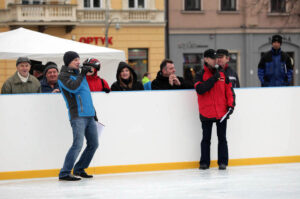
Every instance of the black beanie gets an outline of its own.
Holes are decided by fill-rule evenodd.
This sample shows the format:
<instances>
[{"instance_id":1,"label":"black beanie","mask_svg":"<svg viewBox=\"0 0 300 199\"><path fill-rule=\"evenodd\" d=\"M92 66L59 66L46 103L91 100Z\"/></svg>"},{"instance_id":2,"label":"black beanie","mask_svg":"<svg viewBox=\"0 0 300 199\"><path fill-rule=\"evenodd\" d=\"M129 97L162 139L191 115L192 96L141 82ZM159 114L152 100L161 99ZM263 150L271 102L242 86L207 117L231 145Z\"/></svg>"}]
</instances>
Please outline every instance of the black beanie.
<instances>
[{"instance_id":1,"label":"black beanie","mask_svg":"<svg viewBox=\"0 0 300 199\"><path fill-rule=\"evenodd\" d=\"M78 53L77 53L73 51L69 51L65 52L65 53L63 57L63 59L65 66L68 66L75 58L79 58L79 57Z\"/></svg>"},{"instance_id":2,"label":"black beanie","mask_svg":"<svg viewBox=\"0 0 300 199\"><path fill-rule=\"evenodd\" d=\"M282 44L282 36L278 35L273 35L272 38L272 43L277 41L278 42L281 44Z\"/></svg>"}]
</instances>

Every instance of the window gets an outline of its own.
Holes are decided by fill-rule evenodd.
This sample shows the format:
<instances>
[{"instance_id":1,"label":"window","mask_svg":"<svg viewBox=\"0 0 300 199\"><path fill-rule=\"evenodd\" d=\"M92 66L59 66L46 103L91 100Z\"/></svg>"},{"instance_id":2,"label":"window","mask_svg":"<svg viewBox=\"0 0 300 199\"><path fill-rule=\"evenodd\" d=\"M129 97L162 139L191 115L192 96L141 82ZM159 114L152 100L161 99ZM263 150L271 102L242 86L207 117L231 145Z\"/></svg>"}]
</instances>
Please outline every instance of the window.
<instances>
[{"instance_id":1,"label":"window","mask_svg":"<svg viewBox=\"0 0 300 199\"><path fill-rule=\"evenodd\" d=\"M236 11L236 0L221 0L221 11Z\"/></svg>"},{"instance_id":2,"label":"window","mask_svg":"<svg viewBox=\"0 0 300 199\"><path fill-rule=\"evenodd\" d=\"M101 8L101 0L84 0L84 8Z\"/></svg>"},{"instance_id":3,"label":"window","mask_svg":"<svg viewBox=\"0 0 300 199\"><path fill-rule=\"evenodd\" d=\"M183 53L184 62L183 64L184 68L189 67L187 68L192 68L196 71L200 71L201 67L202 69L203 61L203 53L185 53L184 55Z\"/></svg>"},{"instance_id":4,"label":"window","mask_svg":"<svg viewBox=\"0 0 300 199\"><path fill-rule=\"evenodd\" d=\"M230 61L229 59L228 66L230 67L235 71L238 73L238 61L237 63L238 59L237 61L238 57L238 54L236 53L229 53Z\"/></svg>"},{"instance_id":5,"label":"window","mask_svg":"<svg viewBox=\"0 0 300 199\"><path fill-rule=\"evenodd\" d=\"M183 75L185 82L186 86L189 88L193 88L195 81L195 77L196 73L200 71L203 65L203 53L186 53L184 54L183 55L184 62L183 65Z\"/></svg>"},{"instance_id":6,"label":"window","mask_svg":"<svg viewBox=\"0 0 300 199\"><path fill-rule=\"evenodd\" d=\"M188 11L200 11L201 9L201 0L185 0L185 10Z\"/></svg>"},{"instance_id":7,"label":"window","mask_svg":"<svg viewBox=\"0 0 300 199\"><path fill-rule=\"evenodd\" d=\"M141 80L145 72L146 73L148 70L148 49L143 49L138 48L134 49L128 49L128 63L135 71L137 75L138 80Z\"/></svg>"},{"instance_id":8,"label":"window","mask_svg":"<svg viewBox=\"0 0 300 199\"><path fill-rule=\"evenodd\" d=\"M131 8L145 8L145 0L128 0L128 7Z\"/></svg>"},{"instance_id":9,"label":"window","mask_svg":"<svg viewBox=\"0 0 300 199\"><path fill-rule=\"evenodd\" d=\"M280 13L286 12L286 1L284 0L271 0L271 12Z\"/></svg>"}]
</instances>

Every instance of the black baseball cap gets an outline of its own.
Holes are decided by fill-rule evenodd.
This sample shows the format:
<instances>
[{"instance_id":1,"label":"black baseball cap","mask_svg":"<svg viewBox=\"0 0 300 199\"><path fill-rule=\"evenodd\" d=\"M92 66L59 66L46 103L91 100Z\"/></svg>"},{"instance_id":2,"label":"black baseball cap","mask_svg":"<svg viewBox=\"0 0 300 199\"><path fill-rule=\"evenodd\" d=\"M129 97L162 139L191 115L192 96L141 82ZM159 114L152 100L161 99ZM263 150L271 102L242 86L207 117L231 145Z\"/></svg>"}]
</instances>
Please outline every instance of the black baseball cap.
<instances>
[{"instance_id":1,"label":"black baseball cap","mask_svg":"<svg viewBox=\"0 0 300 199\"><path fill-rule=\"evenodd\" d=\"M224 55L228 57L229 55L229 54L228 50L224 49L219 49L216 51L217 57L223 57Z\"/></svg>"},{"instance_id":2,"label":"black baseball cap","mask_svg":"<svg viewBox=\"0 0 300 199\"><path fill-rule=\"evenodd\" d=\"M204 57L214 59L216 59L216 51L213 49L209 49L204 52Z\"/></svg>"}]
</instances>

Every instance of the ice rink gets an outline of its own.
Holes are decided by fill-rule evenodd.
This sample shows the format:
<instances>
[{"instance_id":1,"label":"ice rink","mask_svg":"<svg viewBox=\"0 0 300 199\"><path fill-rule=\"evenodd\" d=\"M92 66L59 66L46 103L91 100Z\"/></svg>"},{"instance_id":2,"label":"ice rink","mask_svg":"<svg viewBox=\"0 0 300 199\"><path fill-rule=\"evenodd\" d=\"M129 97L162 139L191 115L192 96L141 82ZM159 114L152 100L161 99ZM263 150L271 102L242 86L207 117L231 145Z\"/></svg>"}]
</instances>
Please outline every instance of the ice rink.
<instances>
[{"instance_id":1,"label":"ice rink","mask_svg":"<svg viewBox=\"0 0 300 199\"><path fill-rule=\"evenodd\" d=\"M291 164L278 164L270 165L250 166L228 167L226 171L221 171L216 168L212 168L208 170L200 170L196 169L161 171L99 175L95 175L93 179L85 179L75 182L70 182L60 181L56 178L28 179L24 180L10 180L0 181L0 199L17 199L21 198L36 199L46 199L50 198L57 199L69 198L76 199L95 199L99 198L108 199L122 199L126 198L131 199L156 198L171 199L178 198L182 199L191 198L200 199L198 198L219 199L217 198L230 199L296 199L300 199L300 163L295 163Z\"/></svg>"}]
</instances>

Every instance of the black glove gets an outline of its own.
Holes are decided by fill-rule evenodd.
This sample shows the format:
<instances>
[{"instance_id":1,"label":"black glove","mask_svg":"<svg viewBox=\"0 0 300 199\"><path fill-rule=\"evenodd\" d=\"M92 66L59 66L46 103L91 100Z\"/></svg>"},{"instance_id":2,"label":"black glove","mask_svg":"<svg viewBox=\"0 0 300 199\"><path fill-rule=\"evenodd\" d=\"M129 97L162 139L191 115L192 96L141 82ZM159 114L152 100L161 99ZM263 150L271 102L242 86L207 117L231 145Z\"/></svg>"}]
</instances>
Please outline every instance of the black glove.
<instances>
[{"instance_id":1,"label":"black glove","mask_svg":"<svg viewBox=\"0 0 300 199\"><path fill-rule=\"evenodd\" d=\"M218 70L216 70L213 76L218 80L220 78L220 74L219 74Z\"/></svg>"},{"instance_id":2,"label":"black glove","mask_svg":"<svg viewBox=\"0 0 300 199\"><path fill-rule=\"evenodd\" d=\"M234 109L233 107L229 107L228 110L229 111L228 115L231 115L233 113Z\"/></svg>"},{"instance_id":3,"label":"black glove","mask_svg":"<svg viewBox=\"0 0 300 199\"><path fill-rule=\"evenodd\" d=\"M98 121L98 119L96 113L94 117L95 121L99 122Z\"/></svg>"},{"instance_id":4,"label":"black glove","mask_svg":"<svg viewBox=\"0 0 300 199\"><path fill-rule=\"evenodd\" d=\"M110 91L111 90L107 88L103 88L103 90L105 93L109 93Z\"/></svg>"},{"instance_id":5,"label":"black glove","mask_svg":"<svg viewBox=\"0 0 300 199\"><path fill-rule=\"evenodd\" d=\"M234 109L233 107L229 107L228 109L228 113L226 119L229 119L230 115L233 113Z\"/></svg>"},{"instance_id":6,"label":"black glove","mask_svg":"<svg viewBox=\"0 0 300 199\"><path fill-rule=\"evenodd\" d=\"M81 75L83 76L87 76L85 75L89 72L92 72L92 70L91 66L85 65L84 64L81 68Z\"/></svg>"}]
</instances>

